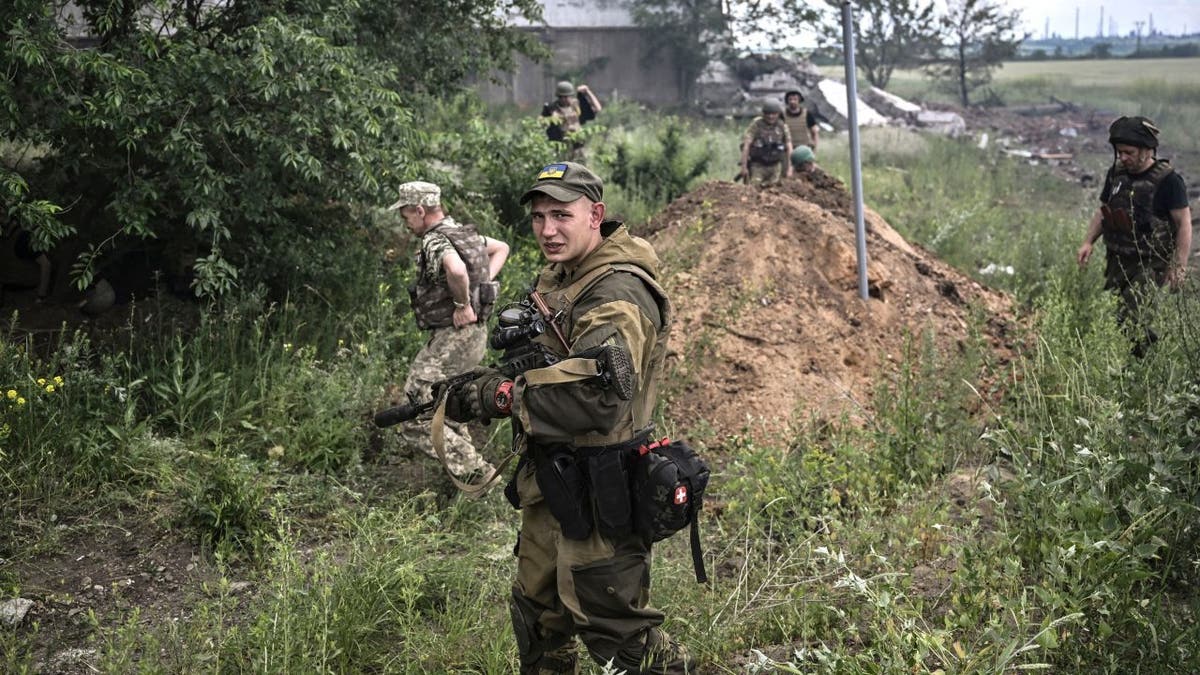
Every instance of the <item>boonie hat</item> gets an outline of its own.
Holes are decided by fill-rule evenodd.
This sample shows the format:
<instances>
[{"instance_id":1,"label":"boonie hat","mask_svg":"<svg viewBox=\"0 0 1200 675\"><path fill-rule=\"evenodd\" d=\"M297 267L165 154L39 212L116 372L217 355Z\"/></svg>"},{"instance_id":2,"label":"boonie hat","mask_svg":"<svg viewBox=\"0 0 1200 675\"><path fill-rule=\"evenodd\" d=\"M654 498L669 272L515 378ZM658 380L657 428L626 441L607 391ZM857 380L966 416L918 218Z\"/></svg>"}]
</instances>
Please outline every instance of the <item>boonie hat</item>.
<instances>
[{"instance_id":1,"label":"boonie hat","mask_svg":"<svg viewBox=\"0 0 1200 675\"><path fill-rule=\"evenodd\" d=\"M556 84L555 92L557 96L570 96L576 92L575 88L571 82L567 81L561 81Z\"/></svg>"},{"instance_id":2,"label":"boonie hat","mask_svg":"<svg viewBox=\"0 0 1200 675\"><path fill-rule=\"evenodd\" d=\"M783 111L782 105L776 101L765 101L762 106L762 111L764 114L769 113L774 113L781 114Z\"/></svg>"},{"instance_id":3,"label":"boonie hat","mask_svg":"<svg viewBox=\"0 0 1200 675\"><path fill-rule=\"evenodd\" d=\"M389 210L397 210L407 206L435 207L440 205L440 188L432 183L421 181L414 181L401 184L398 189L399 199L389 207Z\"/></svg>"},{"instance_id":4,"label":"boonie hat","mask_svg":"<svg viewBox=\"0 0 1200 675\"><path fill-rule=\"evenodd\" d=\"M572 162L559 162L545 166L539 173L533 185L520 197L520 203L525 204L540 192L555 200L566 203L573 202L584 196L594 202L601 202L603 197L603 182L598 176L585 166Z\"/></svg>"},{"instance_id":5,"label":"boonie hat","mask_svg":"<svg viewBox=\"0 0 1200 675\"><path fill-rule=\"evenodd\" d=\"M1111 124L1109 130L1109 143L1113 145L1120 144L1153 149L1158 147L1158 135L1160 131L1148 118L1141 116L1122 116Z\"/></svg>"}]
</instances>

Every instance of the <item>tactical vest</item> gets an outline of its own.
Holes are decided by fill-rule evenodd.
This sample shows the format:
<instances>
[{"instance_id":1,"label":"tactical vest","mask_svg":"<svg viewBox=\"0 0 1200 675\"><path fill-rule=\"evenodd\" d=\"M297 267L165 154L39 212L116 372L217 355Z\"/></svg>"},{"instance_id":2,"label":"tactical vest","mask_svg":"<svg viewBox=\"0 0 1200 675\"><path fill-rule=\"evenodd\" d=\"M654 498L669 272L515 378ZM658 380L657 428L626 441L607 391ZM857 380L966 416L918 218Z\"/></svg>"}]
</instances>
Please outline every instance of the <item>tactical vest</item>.
<instances>
[{"instance_id":1,"label":"tactical vest","mask_svg":"<svg viewBox=\"0 0 1200 675\"><path fill-rule=\"evenodd\" d=\"M581 114L577 102L571 101L567 106L555 105L552 110L561 120L560 125L565 136L581 130L582 125L580 118Z\"/></svg>"},{"instance_id":2,"label":"tactical vest","mask_svg":"<svg viewBox=\"0 0 1200 675\"><path fill-rule=\"evenodd\" d=\"M1115 165L1111 177L1109 197L1103 208L1102 231L1107 249L1120 255L1136 255L1143 258L1154 257L1169 258L1175 246L1175 229L1169 218L1158 217L1153 210L1154 195L1160 183L1173 172L1168 160L1158 158L1149 170L1132 177L1125 168L1119 164Z\"/></svg>"},{"instance_id":3,"label":"tactical vest","mask_svg":"<svg viewBox=\"0 0 1200 675\"><path fill-rule=\"evenodd\" d=\"M768 125L762 117L755 118L755 127L754 134L750 141L749 156L749 161L760 164L775 164L784 160L786 152L785 132L787 128L782 119L778 119L774 125Z\"/></svg>"},{"instance_id":4,"label":"tactical vest","mask_svg":"<svg viewBox=\"0 0 1200 675\"><path fill-rule=\"evenodd\" d=\"M807 108L801 105L799 114L793 115L785 109L783 114L783 118L789 130L792 139L793 147L800 145L812 146L810 134L807 124Z\"/></svg>"},{"instance_id":5,"label":"tactical vest","mask_svg":"<svg viewBox=\"0 0 1200 675\"><path fill-rule=\"evenodd\" d=\"M426 236L434 232L446 236L467 267L469 279L470 301L479 323L486 322L494 304L496 295L496 284L490 281L485 239L477 233L475 226L467 224L445 228L439 223L426 232ZM453 325L454 299L448 284L444 280L436 282L430 281L429 267L441 265L441 260L427 260L423 247L418 259L417 281L410 289L410 299L417 325L422 329L442 328Z\"/></svg>"},{"instance_id":6,"label":"tactical vest","mask_svg":"<svg viewBox=\"0 0 1200 675\"><path fill-rule=\"evenodd\" d=\"M611 263L596 268L564 288L548 288L544 278L539 280L538 287L552 314L568 318L562 327L568 345L573 341L574 318L571 313L578 298L585 295L594 285L611 274L623 272L635 275L649 288L659 308L662 322L655 343L648 353L650 357L642 363L635 364L637 371L645 374L644 380L635 392L630 416L621 422L607 435L591 433L572 438L572 444L577 447L594 447L614 444L630 440L639 432L649 427L657 397L658 379L654 373L665 361L672 311L666 292L647 271L636 265L625 263ZM561 371L572 359L567 359L568 354L551 330L533 339L567 362L559 364ZM538 380L534 370L526 374L528 384L544 384L587 379L595 374L583 370L577 378L568 373L555 373L553 379Z\"/></svg>"}]
</instances>

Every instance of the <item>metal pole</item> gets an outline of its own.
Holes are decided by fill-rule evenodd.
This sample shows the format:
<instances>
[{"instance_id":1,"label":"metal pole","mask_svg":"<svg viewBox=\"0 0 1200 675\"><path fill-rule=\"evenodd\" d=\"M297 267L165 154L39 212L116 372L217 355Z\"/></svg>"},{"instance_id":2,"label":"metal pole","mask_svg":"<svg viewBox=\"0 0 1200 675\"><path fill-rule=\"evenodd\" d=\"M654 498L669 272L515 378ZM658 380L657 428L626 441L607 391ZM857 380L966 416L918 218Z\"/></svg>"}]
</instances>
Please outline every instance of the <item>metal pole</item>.
<instances>
[{"instance_id":1,"label":"metal pole","mask_svg":"<svg viewBox=\"0 0 1200 675\"><path fill-rule=\"evenodd\" d=\"M861 167L861 153L857 114L857 95L854 39L851 2L847 0L842 5L843 32L851 158L852 190L855 206L857 259L860 297L865 301L869 296L867 273L867 259Z\"/></svg>"}]
</instances>

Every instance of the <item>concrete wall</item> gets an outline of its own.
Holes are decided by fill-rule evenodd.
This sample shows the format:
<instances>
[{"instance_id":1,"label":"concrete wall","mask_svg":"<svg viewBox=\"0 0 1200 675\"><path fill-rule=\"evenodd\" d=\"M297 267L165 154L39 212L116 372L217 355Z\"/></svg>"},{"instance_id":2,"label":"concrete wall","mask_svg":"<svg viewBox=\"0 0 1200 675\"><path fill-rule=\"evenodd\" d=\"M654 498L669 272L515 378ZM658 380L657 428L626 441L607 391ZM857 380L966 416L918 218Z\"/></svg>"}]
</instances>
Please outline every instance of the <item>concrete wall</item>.
<instances>
[{"instance_id":1,"label":"concrete wall","mask_svg":"<svg viewBox=\"0 0 1200 675\"><path fill-rule=\"evenodd\" d=\"M601 28L550 28L537 31L555 56L549 62L539 65L523 58L514 74L501 74L503 85L482 82L476 85L482 97L488 102L516 104L523 107L538 106L552 99L554 84L565 75L583 72L583 76L571 76L575 84L587 84L606 103L616 99L637 101L654 105L672 105L682 102L682 93L677 82L673 61L667 50L662 50L651 59L647 57L653 36L645 29L626 27L605 27Z\"/></svg>"}]
</instances>

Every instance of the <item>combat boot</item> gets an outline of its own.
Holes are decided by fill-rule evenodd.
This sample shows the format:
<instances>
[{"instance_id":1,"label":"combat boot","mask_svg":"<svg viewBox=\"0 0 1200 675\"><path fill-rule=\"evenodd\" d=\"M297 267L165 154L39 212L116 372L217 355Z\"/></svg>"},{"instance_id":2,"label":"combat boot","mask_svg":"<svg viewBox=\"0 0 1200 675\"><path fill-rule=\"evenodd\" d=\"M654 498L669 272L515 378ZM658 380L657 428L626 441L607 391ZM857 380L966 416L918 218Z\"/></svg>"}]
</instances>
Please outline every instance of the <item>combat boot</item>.
<instances>
[{"instance_id":1,"label":"combat boot","mask_svg":"<svg viewBox=\"0 0 1200 675\"><path fill-rule=\"evenodd\" d=\"M575 642L573 641L568 644L549 652L544 652L539 659L530 666L521 668L521 675L579 675L580 669Z\"/></svg>"}]
</instances>

